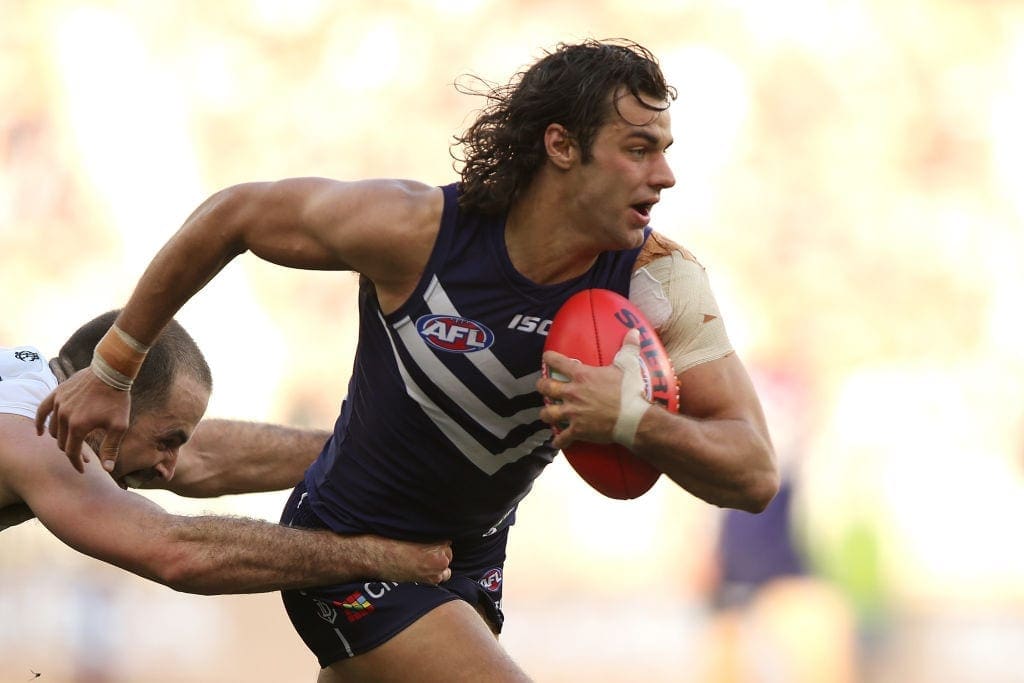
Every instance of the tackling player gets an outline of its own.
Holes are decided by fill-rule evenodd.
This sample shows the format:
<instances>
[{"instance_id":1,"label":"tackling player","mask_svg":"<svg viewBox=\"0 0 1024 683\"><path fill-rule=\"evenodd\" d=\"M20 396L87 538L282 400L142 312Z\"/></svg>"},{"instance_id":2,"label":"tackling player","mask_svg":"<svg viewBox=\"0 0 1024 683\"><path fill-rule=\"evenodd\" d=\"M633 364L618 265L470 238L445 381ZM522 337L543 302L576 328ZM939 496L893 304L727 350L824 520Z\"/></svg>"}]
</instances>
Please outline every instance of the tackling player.
<instances>
[{"instance_id":1,"label":"tackling player","mask_svg":"<svg viewBox=\"0 0 1024 683\"><path fill-rule=\"evenodd\" d=\"M447 577L450 551L446 544L411 544L366 535L344 536L322 531L290 529L257 520L209 516L201 517L171 515L149 500L126 489L138 486L176 488L177 492L208 496L249 491L282 489L294 484L323 442L324 433L229 421L216 421L198 427L212 387L211 373L198 347L182 327L172 320L147 356L132 386L133 410L117 464L109 474L93 462L80 474L71 471L53 439L36 437L33 422L39 402L56 387L65 374L87 366L94 346L112 324L117 312L109 312L80 327L49 364L33 346L0 349L0 530L35 517L66 544L84 553L180 591L205 594L267 591L369 577L437 582ZM187 476L173 487L179 457Z\"/></svg>"}]
</instances>

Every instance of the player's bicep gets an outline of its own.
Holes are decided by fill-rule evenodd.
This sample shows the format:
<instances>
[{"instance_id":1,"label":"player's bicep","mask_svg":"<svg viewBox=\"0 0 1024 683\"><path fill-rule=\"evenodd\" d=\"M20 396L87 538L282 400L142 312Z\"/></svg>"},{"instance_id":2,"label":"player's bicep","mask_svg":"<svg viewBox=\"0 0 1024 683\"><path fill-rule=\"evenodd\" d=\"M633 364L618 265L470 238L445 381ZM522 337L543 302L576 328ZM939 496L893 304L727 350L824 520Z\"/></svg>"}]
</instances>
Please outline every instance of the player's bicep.
<instances>
[{"instance_id":1,"label":"player's bicep","mask_svg":"<svg viewBox=\"0 0 1024 683\"><path fill-rule=\"evenodd\" d=\"M734 352L724 357L694 366L678 375L680 402L680 413L700 419L741 419L764 429L764 416L752 382L743 364Z\"/></svg>"},{"instance_id":2,"label":"player's bicep","mask_svg":"<svg viewBox=\"0 0 1024 683\"><path fill-rule=\"evenodd\" d=\"M269 183L254 183L237 187L239 195L233 203L242 214L239 222L245 226L244 247L263 259L293 268L343 270L354 270L372 275L375 271L403 266L402 261L395 262L396 244L408 244L439 219L443 200L439 189L410 181L381 179L346 182L322 178L292 178Z\"/></svg>"}]
</instances>

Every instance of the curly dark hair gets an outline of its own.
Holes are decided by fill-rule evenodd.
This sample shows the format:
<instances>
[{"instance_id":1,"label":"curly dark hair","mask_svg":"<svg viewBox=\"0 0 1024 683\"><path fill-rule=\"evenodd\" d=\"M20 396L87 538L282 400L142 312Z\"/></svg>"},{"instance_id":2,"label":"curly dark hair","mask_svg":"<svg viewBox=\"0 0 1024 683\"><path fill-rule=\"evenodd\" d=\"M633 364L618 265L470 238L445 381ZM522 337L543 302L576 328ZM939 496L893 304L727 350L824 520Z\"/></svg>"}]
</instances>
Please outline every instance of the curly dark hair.
<instances>
[{"instance_id":1,"label":"curly dark hair","mask_svg":"<svg viewBox=\"0 0 1024 683\"><path fill-rule=\"evenodd\" d=\"M507 85L492 85L478 77L469 76L477 88L456 82L459 92L486 97L487 103L476 119L461 136L456 136L452 146L463 145L463 157L451 151L457 169L461 165L461 207L488 214L505 212L520 192L528 186L545 161L544 132L551 123L559 123L567 129L579 145L584 163L591 159L592 144L597 131L617 109L617 101L611 101L611 93L622 87L651 111L665 110L678 93L666 82L658 62L651 52L637 43L623 39L601 40L589 40L576 44L561 43L532 65L513 76ZM641 94L661 102L664 106L651 105L641 98Z\"/></svg>"},{"instance_id":2,"label":"curly dark hair","mask_svg":"<svg viewBox=\"0 0 1024 683\"><path fill-rule=\"evenodd\" d=\"M208 363L194 340L176 320L172 320L160 334L147 355L131 388L131 420L139 414L162 408L166 405L172 381L179 372L193 377L207 390L212 390L212 375ZM95 346L114 323L119 313L120 309L109 311L96 317L76 330L62 347L58 357L75 371L89 366Z\"/></svg>"}]
</instances>

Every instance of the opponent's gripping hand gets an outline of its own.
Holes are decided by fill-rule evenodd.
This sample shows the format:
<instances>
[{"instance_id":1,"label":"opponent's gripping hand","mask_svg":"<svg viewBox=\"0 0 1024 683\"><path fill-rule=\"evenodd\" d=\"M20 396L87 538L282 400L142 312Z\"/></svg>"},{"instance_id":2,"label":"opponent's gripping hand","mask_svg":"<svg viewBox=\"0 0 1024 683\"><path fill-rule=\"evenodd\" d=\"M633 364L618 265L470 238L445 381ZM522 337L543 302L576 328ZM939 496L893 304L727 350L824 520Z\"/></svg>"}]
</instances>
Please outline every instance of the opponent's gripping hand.
<instances>
[{"instance_id":1,"label":"opponent's gripping hand","mask_svg":"<svg viewBox=\"0 0 1024 683\"><path fill-rule=\"evenodd\" d=\"M101 430L105 433L99 451L100 462L107 471L112 471L118 455L118 447L128 427L130 410L130 394L110 387L98 378L89 368L84 368L58 386L38 407L35 421L37 434L41 436L45 430L47 416L51 416L49 424L49 432L57 441L58 446L64 451L72 465L80 472L84 472L84 463L89 461L88 453L82 450L83 442L93 431Z\"/></svg>"},{"instance_id":2,"label":"opponent's gripping hand","mask_svg":"<svg viewBox=\"0 0 1024 683\"><path fill-rule=\"evenodd\" d=\"M452 551L450 542L424 543L407 542L370 535L352 537L361 547L359 551L365 559L367 576L383 580L437 584L448 580L451 576L449 565L452 559Z\"/></svg>"},{"instance_id":3,"label":"opponent's gripping hand","mask_svg":"<svg viewBox=\"0 0 1024 683\"><path fill-rule=\"evenodd\" d=\"M546 423L563 427L551 444L556 448L562 449L577 440L599 443L615 442L630 447L643 414L651 405L644 397L646 382L639 347L640 339L638 330L633 329L626 334L620 349L609 366L589 366L554 351L546 351L542 357L550 375L558 374L568 379L562 381L547 376L537 381L537 388L547 401L540 413L541 419Z\"/></svg>"}]
</instances>

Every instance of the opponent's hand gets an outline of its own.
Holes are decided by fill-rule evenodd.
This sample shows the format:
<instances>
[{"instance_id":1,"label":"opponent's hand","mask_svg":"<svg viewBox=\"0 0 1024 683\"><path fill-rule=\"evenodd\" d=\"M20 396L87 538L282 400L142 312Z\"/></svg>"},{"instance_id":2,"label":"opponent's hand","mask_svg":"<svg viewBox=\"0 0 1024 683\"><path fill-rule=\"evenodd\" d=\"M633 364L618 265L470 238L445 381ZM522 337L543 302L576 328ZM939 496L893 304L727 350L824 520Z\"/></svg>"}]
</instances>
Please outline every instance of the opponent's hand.
<instances>
[{"instance_id":1,"label":"opponent's hand","mask_svg":"<svg viewBox=\"0 0 1024 683\"><path fill-rule=\"evenodd\" d=\"M546 351L542 357L550 375L556 374L568 379L561 381L552 377L542 377L535 386L547 401L540 413L541 419L548 424L561 426L552 443L555 448L563 448L578 440L596 443L622 442L631 425L634 433L638 423L637 410L642 414L651 404L644 399L645 378L639 347L639 332L633 329L626 334L620 349L609 366L589 366L554 351Z\"/></svg>"},{"instance_id":2,"label":"opponent's hand","mask_svg":"<svg viewBox=\"0 0 1024 683\"><path fill-rule=\"evenodd\" d=\"M436 584L446 581L451 577L450 563L452 558L451 544L447 541L434 543L417 543L397 540L371 535L350 537L361 546L355 551L365 558L367 576L397 582L414 582Z\"/></svg>"},{"instance_id":3,"label":"opponent's hand","mask_svg":"<svg viewBox=\"0 0 1024 683\"><path fill-rule=\"evenodd\" d=\"M105 433L98 453L101 463L108 472L112 471L118 455L118 447L129 425L130 405L130 392L113 389L96 377L89 368L84 368L61 384L38 406L35 423L37 434L41 436L44 431L47 417L52 414L49 424L49 432L57 441L58 446L64 451L72 465L80 472L84 472L84 463L89 461L88 453L82 450L83 441L93 432L101 430Z\"/></svg>"}]
</instances>

